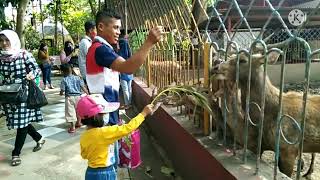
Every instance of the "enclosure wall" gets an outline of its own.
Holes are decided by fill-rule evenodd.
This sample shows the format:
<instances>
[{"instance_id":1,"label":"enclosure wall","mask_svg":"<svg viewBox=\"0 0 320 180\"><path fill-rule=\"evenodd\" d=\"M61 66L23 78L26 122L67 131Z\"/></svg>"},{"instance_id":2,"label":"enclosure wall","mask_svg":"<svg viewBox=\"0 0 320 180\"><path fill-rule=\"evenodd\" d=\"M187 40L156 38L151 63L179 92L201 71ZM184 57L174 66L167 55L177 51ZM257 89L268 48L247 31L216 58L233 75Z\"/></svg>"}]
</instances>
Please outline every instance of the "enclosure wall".
<instances>
[{"instance_id":1,"label":"enclosure wall","mask_svg":"<svg viewBox=\"0 0 320 180\"><path fill-rule=\"evenodd\" d=\"M232 175L191 135L181 126L177 123L175 119L166 112L164 108L159 108L153 116L149 119L146 122L153 135L164 149L170 160L172 161L174 168L184 180L210 180L215 179L232 180L237 179ZM150 103L151 89L146 86L147 85L136 79L133 83L133 98L135 106L140 110L147 104Z\"/></svg>"}]
</instances>

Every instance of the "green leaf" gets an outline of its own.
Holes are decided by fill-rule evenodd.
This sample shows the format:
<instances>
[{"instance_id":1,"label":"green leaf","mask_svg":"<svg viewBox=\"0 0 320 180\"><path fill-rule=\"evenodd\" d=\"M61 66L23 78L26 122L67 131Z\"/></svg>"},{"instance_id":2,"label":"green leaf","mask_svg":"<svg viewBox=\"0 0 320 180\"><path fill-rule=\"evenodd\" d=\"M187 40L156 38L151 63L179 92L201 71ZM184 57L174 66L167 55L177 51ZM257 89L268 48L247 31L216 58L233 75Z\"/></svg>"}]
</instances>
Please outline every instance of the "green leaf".
<instances>
[{"instance_id":1,"label":"green leaf","mask_svg":"<svg viewBox=\"0 0 320 180\"><path fill-rule=\"evenodd\" d=\"M155 97L151 103L153 104L157 104L156 103L164 100L163 97L168 98L170 98L169 94L174 94L178 96L180 98L184 95L191 96L195 101L196 105L205 109L211 114L212 114L212 110L207 96L201 92L197 92L199 91L195 88L191 86L172 86L174 87L169 87L163 90Z\"/></svg>"}]
</instances>

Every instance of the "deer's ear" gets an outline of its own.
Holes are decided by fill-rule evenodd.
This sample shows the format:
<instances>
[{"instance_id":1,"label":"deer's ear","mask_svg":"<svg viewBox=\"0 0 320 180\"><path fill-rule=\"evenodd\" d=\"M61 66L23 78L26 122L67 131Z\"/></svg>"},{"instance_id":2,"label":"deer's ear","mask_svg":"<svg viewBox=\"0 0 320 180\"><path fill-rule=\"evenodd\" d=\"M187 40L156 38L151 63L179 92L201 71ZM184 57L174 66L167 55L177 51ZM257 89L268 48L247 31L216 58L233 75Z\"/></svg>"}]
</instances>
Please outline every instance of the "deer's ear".
<instances>
[{"instance_id":1,"label":"deer's ear","mask_svg":"<svg viewBox=\"0 0 320 180\"><path fill-rule=\"evenodd\" d=\"M267 60L269 64L273 64L276 63L280 55L280 52L276 51L269 51L267 55L268 59Z\"/></svg>"},{"instance_id":2,"label":"deer's ear","mask_svg":"<svg viewBox=\"0 0 320 180\"><path fill-rule=\"evenodd\" d=\"M282 53L276 50L271 50L267 52L267 62L268 64L272 64L276 63L278 59L281 54ZM261 54L255 54L251 57L254 59L258 59L258 61L260 64L264 64L265 62L265 58L264 58L265 56Z\"/></svg>"}]
</instances>

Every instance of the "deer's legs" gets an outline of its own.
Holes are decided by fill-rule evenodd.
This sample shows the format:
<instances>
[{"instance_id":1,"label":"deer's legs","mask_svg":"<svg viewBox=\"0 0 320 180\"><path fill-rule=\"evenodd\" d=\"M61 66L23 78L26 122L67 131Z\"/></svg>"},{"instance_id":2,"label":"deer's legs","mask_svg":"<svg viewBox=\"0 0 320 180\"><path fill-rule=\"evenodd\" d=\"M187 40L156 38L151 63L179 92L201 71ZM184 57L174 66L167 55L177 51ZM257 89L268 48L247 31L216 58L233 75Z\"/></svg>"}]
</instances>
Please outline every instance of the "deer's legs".
<instances>
[{"instance_id":1,"label":"deer's legs","mask_svg":"<svg viewBox=\"0 0 320 180\"><path fill-rule=\"evenodd\" d=\"M292 175L295 162L295 160L297 156L297 152L293 152L289 150L282 150L280 154L279 163L279 170L283 173L287 175L289 178Z\"/></svg>"}]
</instances>

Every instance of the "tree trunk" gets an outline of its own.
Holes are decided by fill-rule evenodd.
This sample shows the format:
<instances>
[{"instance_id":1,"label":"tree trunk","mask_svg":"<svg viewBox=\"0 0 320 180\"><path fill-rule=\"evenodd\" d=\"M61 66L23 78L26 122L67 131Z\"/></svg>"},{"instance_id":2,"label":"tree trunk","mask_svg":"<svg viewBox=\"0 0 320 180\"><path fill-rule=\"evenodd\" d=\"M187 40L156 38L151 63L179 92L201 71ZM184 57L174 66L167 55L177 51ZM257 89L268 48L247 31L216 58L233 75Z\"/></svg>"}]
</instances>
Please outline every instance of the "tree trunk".
<instances>
[{"instance_id":1,"label":"tree trunk","mask_svg":"<svg viewBox=\"0 0 320 180\"><path fill-rule=\"evenodd\" d=\"M192 13L194 17L197 24L198 25L204 21L208 19L207 18L204 11L206 11L208 2L207 4L206 0L192 0L196 2L193 2L194 6L192 10ZM191 25L192 32L193 31L195 30L195 26L193 22Z\"/></svg>"},{"instance_id":2,"label":"tree trunk","mask_svg":"<svg viewBox=\"0 0 320 180\"><path fill-rule=\"evenodd\" d=\"M58 24L58 14L60 13L60 9L59 7L60 1L58 1L60 0L56 1L55 6L55 26L54 41L54 53L56 54L58 51L58 32L57 28Z\"/></svg>"},{"instance_id":3,"label":"tree trunk","mask_svg":"<svg viewBox=\"0 0 320 180\"><path fill-rule=\"evenodd\" d=\"M96 14L96 4L95 0L88 0L90 5L92 15L93 15L94 18Z\"/></svg>"},{"instance_id":4,"label":"tree trunk","mask_svg":"<svg viewBox=\"0 0 320 180\"><path fill-rule=\"evenodd\" d=\"M26 13L27 6L29 2L29 0L20 0L18 4L17 14L17 18L16 31L20 39L21 43L21 47L23 48L25 47L24 34L23 30L24 28L24 20Z\"/></svg>"}]
</instances>

